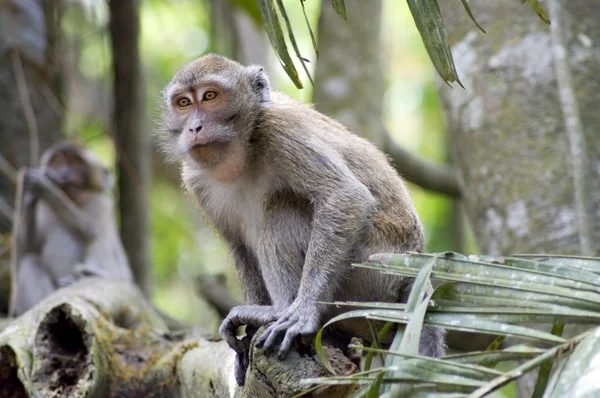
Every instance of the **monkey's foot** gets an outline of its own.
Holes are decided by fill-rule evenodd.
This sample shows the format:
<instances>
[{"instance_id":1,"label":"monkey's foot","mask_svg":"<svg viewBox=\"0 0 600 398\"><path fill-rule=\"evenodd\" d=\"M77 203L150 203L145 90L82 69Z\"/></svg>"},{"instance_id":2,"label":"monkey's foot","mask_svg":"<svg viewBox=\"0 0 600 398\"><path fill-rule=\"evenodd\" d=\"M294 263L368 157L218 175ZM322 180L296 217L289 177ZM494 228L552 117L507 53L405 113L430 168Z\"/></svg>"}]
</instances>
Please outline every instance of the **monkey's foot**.
<instances>
[{"instance_id":1,"label":"monkey's foot","mask_svg":"<svg viewBox=\"0 0 600 398\"><path fill-rule=\"evenodd\" d=\"M273 351L275 345L281 336L283 336L278 355L280 359L284 358L289 350L294 339L300 335L309 335L314 334L320 329L320 318L318 309L315 303L299 302L294 302L288 309L284 311L277 321L268 327L262 335L257 343L257 347L262 347L268 352Z\"/></svg>"},{"instance_id":2,"label":"monkey's foot","mask_svg":"<svg viewBox=\"0 0 600 398\"><path fill-rule=\"evenodd\" d=\"M249 347L249 341L239 340L236 335L236 331L239 326L245 325L256 329L273 321L278 318L278 312L271 306L245 305L241 305L232 308L227 316L223 321L218 331L231 348L235 350L239 354Z\"/></svg>"}]
</instances>

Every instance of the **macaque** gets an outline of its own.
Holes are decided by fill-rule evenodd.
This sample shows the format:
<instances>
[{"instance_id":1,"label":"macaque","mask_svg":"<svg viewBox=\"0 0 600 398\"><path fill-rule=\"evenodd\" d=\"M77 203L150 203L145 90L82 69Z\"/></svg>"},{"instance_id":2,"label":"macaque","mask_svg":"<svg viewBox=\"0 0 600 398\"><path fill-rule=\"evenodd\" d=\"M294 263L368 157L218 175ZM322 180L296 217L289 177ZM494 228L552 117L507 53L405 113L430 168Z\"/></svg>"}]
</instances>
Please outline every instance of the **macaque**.
<instances>
[{"instance_id":1,"label":"macaque","mask_svg":"<svg viewBox=\"0 0 600 398\"><path fill-rule=\"evenodd\" d=\"M109 193L113 183L112 174L93 154L71 143L60 142L46 150L42 156L40 169L23 169L19 172L17 191L17 209L14 221L15 226L12 265L13 280L10 312L17 316L28 310L59 287L69 284L82 277L89 275L132 281L133 277L117 231L113 203Z\"/></svg>"},{"instance_id":2,"label":"macaque","mask_svg":"<svg viewBox=\"0 0 600 398\"><path fill-rule=\"evenodd\" d=\"M220 333L238 355L237 381L242 385L248 361L249 338L236 338L237 327L246 325L246 331L269 325L256 344L270 352L278 346L279 356L284 357L297 336L315 334L324 322L349 309L318 303L336 301L361 301L406 302L414 279L352 267L352 263L365 262L371 254L382 252L422 252L424 243L422 227L405 185L383 153L366 140L351 133L339 123L315 110L313 106L298 102L282 93L270 90L269 79L261 66L245 66L221 56L209 54L191 62L178 71L163 92L163 111L159 135L163 149L171 160L181 163L185 188L198 206L230 246L245 296L245 304L233 308L221 324ZM436 357L444 354L444 331L425 326L420 342L420 354ZM371 334L366 321L353 319L336 323L332 329L341 336L358 336L370 342Z\"/></svg>"}]
</instances>

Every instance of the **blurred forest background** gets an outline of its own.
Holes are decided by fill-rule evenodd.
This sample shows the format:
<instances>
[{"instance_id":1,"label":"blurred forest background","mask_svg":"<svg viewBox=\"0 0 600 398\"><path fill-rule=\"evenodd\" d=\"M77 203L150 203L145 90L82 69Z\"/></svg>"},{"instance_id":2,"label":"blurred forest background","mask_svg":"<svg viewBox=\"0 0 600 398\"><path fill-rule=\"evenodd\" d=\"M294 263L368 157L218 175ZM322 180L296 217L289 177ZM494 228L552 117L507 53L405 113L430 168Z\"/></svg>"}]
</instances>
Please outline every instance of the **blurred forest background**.
<instances>
[{"instance_id":1,"label":"blurred forest background","mask_svg":"<svg viewBox=\"0 0 600 398\"><path fill-rule=\"evenodd\" d=\"M453 251L472 254L555 253L594 256L600 254L600 156L599 113L600 45L599 6L597 2L544 0L552 25L544 24L529 7L515 0L470 0L475 18L488 32L481 33L458 2L439 2L458 74L466 89L446 86L436 74L405 1L387 0L346 0L348 21L341 18L327 0L284 1L301 55L307 59L314 87L299 62L294 58L304 89L298 89L283 70L267 38L256 0L46 0L0 0L0 276L6 275L14 193L14 176L17 168L36 164L40 152L62 137L75 138L103 158L118 176L116 189L122 235L137 281L159 309L179 320L215 330L220 320L218 312L198 295L198 278L224 274L225 284L235 299L242 301L229 251L203 220L181 188L177 167L166 163L154 144L156 106L162 89L178 68L206 52L216 52L244 62L264 64L274 87L306 102L314 102L320 111L334 117L387 152L406 180L424 226L427 252ZM315 52L306 21L313 27L319 56ZM0 297L9 290L0 286Z\"/></svg>"},{"instance_id":2,"label":"blurred forest background","mask_svg":"<svg viewBox=\"0 0 600 398\"><path fill-rule=\"evenodd\" d=\"M324 8L329 24L322 29L338 29L347 36L352 29L367 30L364 41L335 48L334 41L320 43L322 64L316 75L316 96L321 95L325 101L331 92L346 98L346 102L321 102L317 106L381 145L386 133L397 144L428 159L442 163L448 160L447 138L442 111L434 83L434 71L406 4L392 0L384 0L361 6L351 5L348 10L348 23L339 17L327 3ZM305 88L297 89L282 69L271 47L253 0L235 2L186 0L147 0L139 3L140 30L139 45L143 79L143 134L150 138L156 127L154 119L156 106L161 90L179 67L207 52L217 52L247 63L259 63L265 65L275 88L304 101L313 101L313 88L305 74L301 76ZM60 46L54 69L62 71L38 93L57 109L46 108L43 112L56 112L63 118L45 117L55 122L49 125L39 114L37 124L42 148L61 136L78 139L114 168L117 158L111 131L113 100L113 77L109 20L109 6L105 1L57 1L54 10L44 10L51 25L60 16L60 26L50 26L47 33L61 39L49 44ZM228 250L203 220L181 189L177 167L164 163L164 157L149 145L138 150L152 152L152 177L149 193L152 300L159 308L176 318L215 330L220 319L215 310L198 298L196 276L223 273L234 298L242 299ZM428 252L450 250L476 252L471 240L466 248L463 217L450 197L410 184L410 190L425 227ZM314 77L317 61L299 1L285 2L301 53L310 60L310 72ZM0 7L16 7L13 14L21 16L23 24L36 17L29 7L37 7L36 1L4 2ZM319 29L320 1L305 1L306 14L313 29ZM349 59L353 68L362 70L353 78L338 69ZM7 66L0 65L0 74L12 78L14 64L8 56ZM372 46L367 52L374 59L359 59L365 52L356 46ZM6 159L10 159L12 151L3 145L2 152ZM27 25L13 28L27 36ZM352 112L365 104L368 110L359 114ZM356 77L363 78L370 73L374 79L353 81ZM381 39L381 53L374 45ZM328 75L338 75L337 79L327 79ZM342 50L349 50L347 54L335 54ZM28 127L21 116L22 128ZM11 10L3 10L5 19ZM319 84L327 80L327 87Z\"/></svg>"}]
</instances>

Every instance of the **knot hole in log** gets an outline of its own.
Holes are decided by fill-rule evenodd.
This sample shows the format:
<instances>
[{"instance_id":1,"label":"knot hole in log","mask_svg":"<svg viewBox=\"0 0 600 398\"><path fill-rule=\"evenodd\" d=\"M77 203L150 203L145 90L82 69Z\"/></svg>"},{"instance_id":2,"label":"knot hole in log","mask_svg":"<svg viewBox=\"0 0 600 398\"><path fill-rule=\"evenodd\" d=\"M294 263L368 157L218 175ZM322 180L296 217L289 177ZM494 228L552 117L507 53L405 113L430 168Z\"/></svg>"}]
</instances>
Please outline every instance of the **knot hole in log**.
<instances>
[{"instance_id":1,"label":"knot hole in log","mask_svg":"<svg viewBox=\"0 0 600 398\"><path fill-rule=\"evenodd\" d=\"M0 397L5 398L25 398L28 396L24 387L17 375L18 367L15 352L7 345L0 347Z\"/></svg>"},{"instance_id":2,"label":"knot hole in log","mask_svg":"<svg viewBox=\"0 0 600 398\"><path fill-rule=\"evenodd\" d=\"M35 339L35 361L33 367L32 382L45 392L56 394L55 396L68 397L75 393L78 381L85 377L86 373L90 371L88 358L91 336L85 332L85 320L70 305L65 303L58 306L49 311L40 324Z\"/></svg>"}]
</instances>

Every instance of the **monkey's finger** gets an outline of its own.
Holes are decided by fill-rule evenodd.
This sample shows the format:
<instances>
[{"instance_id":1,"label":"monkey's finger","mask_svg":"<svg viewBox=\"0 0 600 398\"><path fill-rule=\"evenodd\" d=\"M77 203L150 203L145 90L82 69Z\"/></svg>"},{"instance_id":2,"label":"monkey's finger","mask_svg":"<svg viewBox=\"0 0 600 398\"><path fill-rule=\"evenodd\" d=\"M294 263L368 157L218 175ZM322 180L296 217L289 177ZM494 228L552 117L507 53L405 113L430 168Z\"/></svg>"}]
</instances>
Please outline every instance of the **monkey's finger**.
<instances>
[{"instance_id":1,"label":"monkey's finger","mask_svg":"<svg viewBox=\"0 0 600 398\"><path fill-rule=\"evenodd\" d=\"M246 352L236 353L234 373L236 381L239 386L243 386L245 383L245 379L246 371L248 366L245 360Z\"/></svg>"},{"instance_id":2,"label":"monkey's finger","mask_svg":"<svg viewBox=\"0 0 600 398\"><path fill-rule=\"evenodd\" d=\"M236 331L237 327L232 323L225 319L220 327L219 332L222 337L232 349L239 353L244 349L245 345L242 341L238 339L236 335Z\"/></svg>"},{"instance_id":3,"label":"monkey's finger","mask_svg":"<svg viewBox=\"0 0 600 398\"><path fill-rule=\"evenodd\" d=\"M292 321L281 322L279 321L270 327L261 338L258 343L258 347L261 347L270 353L273 349L276 341L280 335L286 331L293 323Z\"/></svg>"},{"instance_id":4,"label":"monkey's finger","mask_svg":"<svg viewBox=\"0 0 600 398\"><path fill-rule=\"evenodd\" d=\"M288 329L280 346L280 348L278 354L278 359L282 360L283 359L285 358L290 348L293 341L297 336L300 333L296 332L296 327L293 327Z\"/></svg>"}]
</instances>

